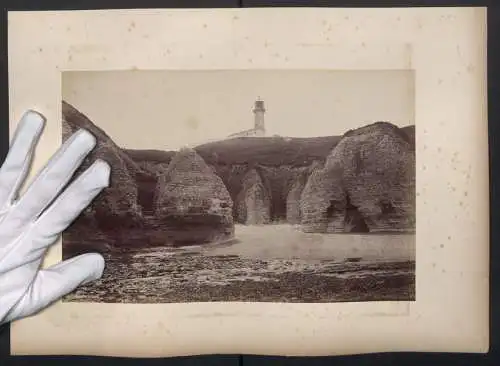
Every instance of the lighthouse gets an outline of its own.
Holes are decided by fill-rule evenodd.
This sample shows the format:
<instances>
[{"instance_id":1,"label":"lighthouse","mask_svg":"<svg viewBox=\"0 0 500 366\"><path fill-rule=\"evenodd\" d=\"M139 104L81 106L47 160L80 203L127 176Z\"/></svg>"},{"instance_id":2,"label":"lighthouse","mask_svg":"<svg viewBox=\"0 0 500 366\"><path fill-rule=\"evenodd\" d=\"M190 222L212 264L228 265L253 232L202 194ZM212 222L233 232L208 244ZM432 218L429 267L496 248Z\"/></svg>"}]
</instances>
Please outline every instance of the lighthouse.
<instances>
[{"instance_id":1,"label":"lighthouse","mask_svg":"<svg viewBox=\"0 0 500 366\"><path fill-rule=\"evenodd\" d=\"M264 101L262 101L259 97L255 102L254 109L253 107L254 119L254 126L255 136L256 136L260 137L265 136L266 131L265 130L265 123L264 116L266 109L265 111Z\"/></svg>"},{"instance_id":2,"label":"lighthouse","mask_svg":"<svg viewBox=\"0 0 500 366\"><path fill-rule=\"evenodd\" d=\"M250 137L265 137L266 133L264 117L266 110L264 106L264 102L258 97L254 104L253 110L254 116L254 127L250 129L231 134L228 136L229 138Z\"/></svg>"}]
</instances>

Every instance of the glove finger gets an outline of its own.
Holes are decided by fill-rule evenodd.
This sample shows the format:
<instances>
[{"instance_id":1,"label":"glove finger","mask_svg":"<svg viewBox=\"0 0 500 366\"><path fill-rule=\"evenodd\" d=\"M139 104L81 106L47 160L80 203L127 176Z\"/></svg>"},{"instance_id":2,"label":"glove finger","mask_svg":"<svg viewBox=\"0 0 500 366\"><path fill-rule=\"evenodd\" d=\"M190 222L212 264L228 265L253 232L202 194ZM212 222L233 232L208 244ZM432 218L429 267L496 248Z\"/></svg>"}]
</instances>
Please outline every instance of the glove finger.
<instances>
[{"instance_id":1,"label":"glove finger","mask_svg":"<svg viewBox=\"0 0 500 366\"><path fill-rule=\"evenodd\" d=\"M101 255L92 253L81 255L65 261L43 270L39 271L30 288L17 304L12 309L6 316L5 321L11 321L33 315L71 292L79 286L101 278L103 273L105 263Z\"/></svg>"},{"instance_id":2,"label":"glove finger","mask_svg":"<svg viewBox=\"0 0 500 366\"><path fill-rule=\"evenodd\" d=\"M109 165L105 162L101 160L97 160L87 169L73 182L68 187L39 218L32 227L29 234L13 248L5 248L3 256L0 248L0 265L3 272L8 271L24 265L40 258L45 254L47 247L53 244L57 238L71 223L109 183L110 169Z\"/></svg>"},{"instance_id":3,"label":"glove finger","mask_svg":"<svg viewBox=\"0 0 500 366\"><path fill-rule=\"evenodd\" d=\"M53 239L68 227L95 198L103 189L109 186L110 170L110 166L104 160L96 160L93 164L70 185L39 218L35 224L35 236L45 238Z\"/></svg>"},{"instance_id":4,"label":"glove finger","mask_svg":"<svg viewBox=\"0 0 500 366\"><path fill-rule=\"evenodd\" d=\"M31 164L36 144L39 140L41 134L45 123L44 117L38 113L33 111L28 111L23 115L15 132L12 140L8 154L0 170L0 208L4 207L12 203L26 178Z\"/></svg>"},{"instance_id":5,"label":"glove finger","mask_svg":"<svg viewBox=\"0 0 500 366\"><path fill-rule=\"evenodd\" d=\"M94 147L96 143L95 137L86 130L80 130L69 138L49 161L36 177L25 193L10 213L10 217L13 218L13 225L24 224L36 218L59 193L62 188L66 185L88 154Z\"/></svg>"}]
</instances>

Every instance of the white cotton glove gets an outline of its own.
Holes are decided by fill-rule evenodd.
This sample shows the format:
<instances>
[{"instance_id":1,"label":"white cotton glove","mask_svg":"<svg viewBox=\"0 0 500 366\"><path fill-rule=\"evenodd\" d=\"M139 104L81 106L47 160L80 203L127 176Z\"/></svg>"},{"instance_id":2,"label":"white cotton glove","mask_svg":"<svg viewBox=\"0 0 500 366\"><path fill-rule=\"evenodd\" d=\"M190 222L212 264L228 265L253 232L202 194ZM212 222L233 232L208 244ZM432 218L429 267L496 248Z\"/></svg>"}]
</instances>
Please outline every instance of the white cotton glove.
<instances>
[{"instance_id":1,"label":"white cotton glove","mask_svg":"<svg viewBox=\"0 0 500 366\"><path fill-rule=\"evenodd\" d=\"M38 113L29 110L23 117L10 146L10 150L4 163L0 170L0 324L32 315L72 291L78 286L101 277L104 269L104 260L99 254L86 254L68 260L45 269L40 269L43 257L48 248L71 223L109 183L110 166L103 161L98 160L64 189L89 152L95 147L96 140L88 131L80 130L67 140L35 178L22 196L18 197L19 191L28 174L35 148L44 126L45 119Z\"/></svg>"}]
</instances>

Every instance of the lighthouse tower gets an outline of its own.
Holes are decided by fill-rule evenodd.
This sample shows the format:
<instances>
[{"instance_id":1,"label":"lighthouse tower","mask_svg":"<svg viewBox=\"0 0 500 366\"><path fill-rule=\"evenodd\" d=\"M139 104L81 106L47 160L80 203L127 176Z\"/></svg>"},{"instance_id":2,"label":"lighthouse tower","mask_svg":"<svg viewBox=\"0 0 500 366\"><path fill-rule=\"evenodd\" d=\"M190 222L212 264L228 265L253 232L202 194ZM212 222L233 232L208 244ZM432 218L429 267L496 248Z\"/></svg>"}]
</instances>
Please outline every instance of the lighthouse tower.
<instances>
[{"instance_id":1,"label":"lighthouse tower","mask_svg":"<svg viewBox=\"0 0 500 366\"><path fill-rule=\"evenodd\" d=\"M255 136L261 137L265 136L266 131L265 130L265 122L264 117L265 111L264 102L259 98L255 101L254 110L253 108L254 118L254 128Z\"/></svg>"}]
</instances>

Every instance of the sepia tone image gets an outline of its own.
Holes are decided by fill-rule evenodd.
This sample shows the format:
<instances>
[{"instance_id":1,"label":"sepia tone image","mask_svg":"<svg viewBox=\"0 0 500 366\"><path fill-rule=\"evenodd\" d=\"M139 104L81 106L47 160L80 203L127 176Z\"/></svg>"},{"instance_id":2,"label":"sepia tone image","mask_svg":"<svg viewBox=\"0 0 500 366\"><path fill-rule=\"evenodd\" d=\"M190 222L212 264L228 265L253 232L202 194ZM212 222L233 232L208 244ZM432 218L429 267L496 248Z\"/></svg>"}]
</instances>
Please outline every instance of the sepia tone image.
<instances>
[{"instance_id":1,"label":"sepia tone image","mask_svg":"<svg viewBox=\"0 0 500 366\"><path fill-rule=\"evenodd\" d=\"M136 71L66 72L62 74L62 135L64 141L79 128L86 128L97 137L97 145L79 172L98 157L111 164L111 184L62 235L63 259L89 252L99 252L106 258L106 268L102 279L80 287L63 301L126 303L153 303L231 301L272 302L304 302L415 301L415 157L414 76L411 71L316 71L294 70L190 71Z\"/></svg>"}]
</instances>

